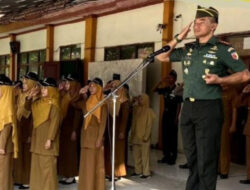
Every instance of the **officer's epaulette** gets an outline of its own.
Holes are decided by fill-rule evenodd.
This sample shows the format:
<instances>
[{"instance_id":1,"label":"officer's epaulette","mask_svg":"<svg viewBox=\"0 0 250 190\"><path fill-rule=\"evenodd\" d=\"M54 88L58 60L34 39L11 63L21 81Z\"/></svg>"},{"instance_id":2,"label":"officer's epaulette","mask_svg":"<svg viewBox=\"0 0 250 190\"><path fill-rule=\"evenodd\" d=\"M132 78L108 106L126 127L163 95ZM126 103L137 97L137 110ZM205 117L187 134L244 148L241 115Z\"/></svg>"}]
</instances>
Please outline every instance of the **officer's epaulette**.
<instances>
[{"instance_id":1,"label":"officer's epaulette","mask_svg":"<svg viewBox=\"0 0 250 190\"><path fill-rule=\"evenodd\" d=\"M222 40L219 40L218 42L224 45L228 46L232 46L230 43Z\"/></svg>"}]
</instances>

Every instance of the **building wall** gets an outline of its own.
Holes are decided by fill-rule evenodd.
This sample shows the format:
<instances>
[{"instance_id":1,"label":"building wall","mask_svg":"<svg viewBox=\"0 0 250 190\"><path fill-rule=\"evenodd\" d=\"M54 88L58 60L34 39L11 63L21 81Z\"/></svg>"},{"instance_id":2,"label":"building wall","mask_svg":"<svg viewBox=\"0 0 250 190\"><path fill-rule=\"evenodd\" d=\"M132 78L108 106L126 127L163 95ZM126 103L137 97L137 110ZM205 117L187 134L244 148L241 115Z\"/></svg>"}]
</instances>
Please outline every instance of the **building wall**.
<instances>
[{"instance_id":1,"label":"building wall","mask_svg":"<svg viewBox=\"0 0 250 190\"><path fill-rule=\"evenodd\" d=\"M0 55L10 54L10 48L9 41L10 43L10 38L2 38L4 39L0 39L0 45L1 43L0 50Z\"/></svg>"},{"instance_id":2,"label":"building wall","mask_svg":"<svg viewBox=\"0 0 250 190\"><path fill-rule=\"evenodd\" d=\"M96 61L104 61L104 47L132 44L135 43L156 42L161 42L162 35L156 31L157 24L162 23L163 17L163 4L157 4L155 5L149 6L142 8L137 9L123 12L106 16L100 17L98 18L97 29L97 39L96 44L97 48L96 53Z\"/></svg>"},{"instance_id":3,"label":"building wall","mask_svg":"<svg viewBox=\"0 0 250 190\"><path fill-rule=\"evenodd\" d=\"M79 22L70 24L60 25L55 27L54 32L54 59L55 61L59 61L60 59L60 46L63 46L77 44L81 44L81 57L83 60L84 56L84 52L85 34L85 21L81 21L83 22Z\"/></svg>"},{"instance_id":4,"label":"building wall","mask_svg":"<svg viewBox=\"0 0 250 190\"><path fill-rule=\"evenodd\" d=\"M24 52L36 50L42 49L46 49L46 31L45 29L43 30L39 30L34 32L22 34L21 35L17 35L16 40L19 41L20 41L20 52Z\"/></svg>"}]
</instances>

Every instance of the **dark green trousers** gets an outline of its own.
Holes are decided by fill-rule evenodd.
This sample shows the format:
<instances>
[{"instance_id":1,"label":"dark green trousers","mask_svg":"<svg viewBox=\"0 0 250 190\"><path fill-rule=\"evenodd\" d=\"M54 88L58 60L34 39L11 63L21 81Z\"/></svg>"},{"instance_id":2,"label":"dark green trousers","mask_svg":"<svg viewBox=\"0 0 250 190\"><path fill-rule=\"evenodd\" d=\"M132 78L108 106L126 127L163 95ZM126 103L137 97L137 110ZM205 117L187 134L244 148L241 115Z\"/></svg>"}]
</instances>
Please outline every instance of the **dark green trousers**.
<instances>
[{"instance_id":1,"label":"dark green trousers","mask_svg":"<svg viewBox=\"0 0 250 190\"><path fill-rule=\"evenodd\" d=\"M190 102L188 101L184 101L181 118L181 127L183 139L183 143L184 149L188 162L190 168L189 171L190 171L186 186L186 190L215 190L216 188L217 173L220 144L221 130L223 122L223 109L221 100L203 100L201 101Z\"/></svg>"}]
</instances>

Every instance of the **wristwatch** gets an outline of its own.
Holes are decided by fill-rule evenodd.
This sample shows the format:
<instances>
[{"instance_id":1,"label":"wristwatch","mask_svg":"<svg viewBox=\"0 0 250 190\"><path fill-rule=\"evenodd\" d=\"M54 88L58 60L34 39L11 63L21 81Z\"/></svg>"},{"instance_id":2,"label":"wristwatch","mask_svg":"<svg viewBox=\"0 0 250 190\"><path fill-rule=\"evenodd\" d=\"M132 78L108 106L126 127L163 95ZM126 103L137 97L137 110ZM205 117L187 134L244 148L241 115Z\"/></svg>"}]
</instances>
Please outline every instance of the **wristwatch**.
<instances>
[{"instance_id":1,"label":"wristwatch","mask_svg":"<svg viewBox=\"0 0 250 190\"><path fill-rule=\"evenodd\" d=\"M174 37L177 42L178 43L182 42L182 40L178 38L179 34L176 34Z\"/></svg>"}]
</instances>

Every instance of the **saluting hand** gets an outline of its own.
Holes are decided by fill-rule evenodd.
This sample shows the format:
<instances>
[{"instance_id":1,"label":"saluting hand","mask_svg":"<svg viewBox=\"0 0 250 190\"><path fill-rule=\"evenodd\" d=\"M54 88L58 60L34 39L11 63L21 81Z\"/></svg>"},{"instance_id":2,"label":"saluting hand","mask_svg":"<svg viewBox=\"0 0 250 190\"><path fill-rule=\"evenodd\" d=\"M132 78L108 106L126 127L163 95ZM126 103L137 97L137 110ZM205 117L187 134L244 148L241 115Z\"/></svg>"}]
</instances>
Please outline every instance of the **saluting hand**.
<instances>
[{"instance_id":1,"label":"saluting hand","mask_svg":"<svg viewBox=\"0 0 250 190\"><path fill-rule=\"evenodd\" d=\"M47 140L45 144L45 149L47 150L51 148L51 140Z\"/></svg>"},{"instance_id":2,"label":"saluting hand","mask_svg":"<svg viewBox=\"0 0 250 190\"><path fill-rule=\"evenodd\" d=\"M30 99L34 97L38 94L40 90L39 86L36 86L32 88L28 96L28 99Z\"/></svg>"},{"instance_id":3,"label":"saluting hand","mask_svg":"<svg viewBox=\"0 0 250 190\"><path fill-rule=\"evenodd\" d=\"M182 40L185 39L191 30L191 25L192 27L193 22L192 22L186 26L181 32L178 36L178 39Z\"/></svg>"},{"instance_id":4,"label":"saluting hand","mask_svg":"<svg viewBox=\"0 0 250 190\"><path fill-rule=\"evenodd\" d=\"M80 89L79 94L86 94L88 92L89 86L87 84L86 86Z\"/></svg>"}]
</instances>

